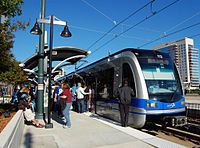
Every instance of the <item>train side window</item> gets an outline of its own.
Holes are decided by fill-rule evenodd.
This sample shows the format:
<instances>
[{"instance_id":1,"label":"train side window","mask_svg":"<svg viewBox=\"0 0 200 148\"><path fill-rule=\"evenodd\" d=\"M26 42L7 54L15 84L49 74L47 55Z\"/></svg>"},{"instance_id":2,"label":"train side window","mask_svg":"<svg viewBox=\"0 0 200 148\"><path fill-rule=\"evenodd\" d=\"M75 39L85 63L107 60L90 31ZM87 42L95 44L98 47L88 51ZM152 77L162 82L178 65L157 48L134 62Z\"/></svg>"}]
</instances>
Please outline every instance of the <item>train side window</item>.
<instances>
[{"instance_id":1,"label":"train side window","mask_svg":"<svg viewBox=\"0 0 200 148\"><path fill-rule=\"evenodd\" d=\"M114 68L109 68L111 69L107 69L100 72L98 72L98 86L97 90L98 96L99 99L103 99L108 100L112 98L113 92L113 88L114 72Z\"/></svg>"},{"instance_id":2,"label":"train side window","mask_svg":"<svg viewBox=\"0 0 200 148\"><path fill-rule=\"evenodd\" d=\"M135 92L136 92L135 87L135 83L133 75L133 73L129 64L128 63L124 63L122 67L123 67L122 76L122 81L124 82L126 79L129 83L129 85L134 91Z\"/></svg>"}]
</instances>

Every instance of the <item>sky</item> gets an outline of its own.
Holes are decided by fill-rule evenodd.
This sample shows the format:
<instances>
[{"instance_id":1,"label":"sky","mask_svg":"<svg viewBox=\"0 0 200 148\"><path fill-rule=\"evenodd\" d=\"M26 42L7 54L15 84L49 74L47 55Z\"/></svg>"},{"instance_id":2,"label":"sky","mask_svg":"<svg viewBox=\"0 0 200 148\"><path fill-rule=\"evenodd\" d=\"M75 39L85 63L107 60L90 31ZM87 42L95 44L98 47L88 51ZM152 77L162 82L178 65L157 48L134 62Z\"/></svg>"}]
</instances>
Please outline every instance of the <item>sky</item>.
<instances>
[{"instance_id":1,"label":"sky","mask_svg":"<svg viewBox=\"0 0 200 148\"><path fill-rule=\"evenodd\" d=\"M128 17L142 7L152 0L56 0L46 0L46 6L45 17L52 15L63 21L67 21L69 29L72 34L72 37L66 38L61 37L60 34L64 27L59 25L54 25L53 38L53 46L71 46L85 49L93 52L85 59L89 62L84 64L86 65L92 63L108 55L109 49L112 54L120 50L127 48L132 48L151 49L151 47L186 37L191 37L194 41L194 47L200 49L200 23L200 0L180 0L176 2L176 0L155 0L152 4L145 7L133 16ZM36 18L40 19L41 1L39 0L24 0L24 5L22 6L23 14L19 17L14 18L18 20L26 21L30 20L30 26L24 31L17 31L15 34L15 42L12 50L17 60L22 62L32 55L36 52L36 44L39 44L39 36L30 34L30 30L35 25ZM45 30L47 30L47 39L49 42L50 24L45 24ZM70 72L74 70L74 66L65 67L66 73ZM104 34L107 32L113 28L114 29L106 35ZM158 39L156 42L149 42ZM104 35L105 35L100 41L99 39ZM127 21L122 22L125 18ZM155 16L152 14L156 12ZM57 63L53 63L54 66Z\"/></svg>"}]
</instances>

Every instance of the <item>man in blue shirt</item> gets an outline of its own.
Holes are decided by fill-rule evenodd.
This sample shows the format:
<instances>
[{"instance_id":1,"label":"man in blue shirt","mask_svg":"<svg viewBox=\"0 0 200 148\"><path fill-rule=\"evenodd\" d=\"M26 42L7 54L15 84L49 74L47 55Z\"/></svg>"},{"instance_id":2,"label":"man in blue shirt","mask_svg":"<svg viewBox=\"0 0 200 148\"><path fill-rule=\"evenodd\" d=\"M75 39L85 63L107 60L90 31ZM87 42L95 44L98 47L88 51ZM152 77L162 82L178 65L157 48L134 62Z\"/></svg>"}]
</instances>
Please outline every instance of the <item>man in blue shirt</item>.
<instances>
[{"instance_id":1,"label":"man in blue shirt","mask_svg":"<svg viewBox=\"0 0 200 148\"><path fill-rule=\"evenodd\" d=\"M55 92L54 103L55 101L56 107L57 112L58 110L58 115L59 117L63 117L62 111L61 108L60 97L59 96L63 91L61 85L60 81L59 83L58 81L56 85L58 85L58 87L56 87Z\"/></svg>"},{"instance_id":2,"label":"man in blue shirt","mask_svg":"<svg viewBox=\"0 0 200 148\"><path fill-rule=\"evenodd\" d=\"M77 111L77 107L76 94L76 84L74 83L72 88L71 89L72 102L73 110L76 111Z\"/></svg>"}]
</instances>

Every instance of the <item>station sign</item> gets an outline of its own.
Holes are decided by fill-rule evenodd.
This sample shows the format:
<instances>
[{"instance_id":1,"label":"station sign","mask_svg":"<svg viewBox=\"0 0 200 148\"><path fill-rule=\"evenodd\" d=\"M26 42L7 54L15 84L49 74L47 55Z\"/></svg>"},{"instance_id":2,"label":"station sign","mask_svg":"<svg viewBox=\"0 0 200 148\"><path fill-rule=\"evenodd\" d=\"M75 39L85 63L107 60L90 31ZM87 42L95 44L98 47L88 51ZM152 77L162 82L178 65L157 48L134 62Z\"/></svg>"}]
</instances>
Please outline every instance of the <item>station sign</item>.
<instances>
[{"instance_id":1,"label":"station sign","mask_svg":"<svg viewBox=\"0 0 200 148\"><path fill-rule=\"evenodd\" d=\"M38 84L38 90L44 90L44 85L42 84Z\"/></svg>"}]
</instances>

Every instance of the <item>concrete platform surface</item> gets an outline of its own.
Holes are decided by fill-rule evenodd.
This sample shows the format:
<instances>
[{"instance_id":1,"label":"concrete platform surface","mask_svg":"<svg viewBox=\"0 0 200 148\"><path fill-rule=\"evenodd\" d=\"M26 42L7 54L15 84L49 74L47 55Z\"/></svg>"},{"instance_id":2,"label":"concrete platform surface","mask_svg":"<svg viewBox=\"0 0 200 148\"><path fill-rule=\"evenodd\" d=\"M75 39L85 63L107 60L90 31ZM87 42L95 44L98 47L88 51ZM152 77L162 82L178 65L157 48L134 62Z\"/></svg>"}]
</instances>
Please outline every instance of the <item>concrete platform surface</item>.
<instances>
[{"instance_id":1,"label":"concrete platform surface","mask_svg":"<svg viewBox=\"0 0 200 148\"><path fill-rule=\"evenodd\" d=\"M51 129L37 128L31 125L25 125L20 148L58 148L56 147L63 148L134 148L143 147L141 148L162 147L183 147L183 146L164 140L142 132L136 129L128 127L125 128L120 126L119 124L109 120L90 113L79 114L70 110L71 122L73 127L65 129L62 126L64 120L57 118L54 114L52 122L54 127Z\"/></svg>"}]
</instances>

